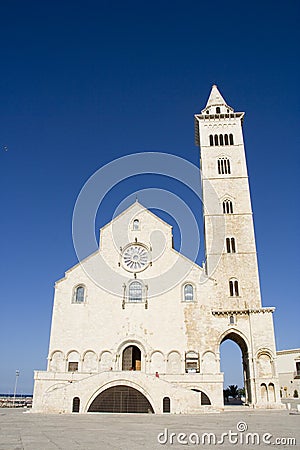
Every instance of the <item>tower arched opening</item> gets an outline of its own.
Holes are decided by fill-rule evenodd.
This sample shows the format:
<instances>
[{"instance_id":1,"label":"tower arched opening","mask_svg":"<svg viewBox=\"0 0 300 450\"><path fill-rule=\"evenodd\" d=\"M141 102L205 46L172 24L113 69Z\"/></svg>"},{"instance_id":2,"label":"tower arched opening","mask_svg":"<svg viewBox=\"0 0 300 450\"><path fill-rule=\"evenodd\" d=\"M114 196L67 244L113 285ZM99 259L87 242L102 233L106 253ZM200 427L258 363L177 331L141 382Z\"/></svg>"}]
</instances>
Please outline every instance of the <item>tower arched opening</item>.
<instances>
[{"instance_id":1,"label":"tower arched opening","mask_svg":"<svg viewBox=\"0 0 300 450\"><path fill-rule=\"evenodd\" d=\"M250 378L250 363L247 344L243 338L238 333L230 332L221 339L220 346L220 353L221 371L224 372L224 387L223 385L225 401L228 398L226 390L231 385L236 385L245 391L245 404L252 404L252 396ZM234 402L237 403L238 399Z\"/></svg>"}]
</instances>

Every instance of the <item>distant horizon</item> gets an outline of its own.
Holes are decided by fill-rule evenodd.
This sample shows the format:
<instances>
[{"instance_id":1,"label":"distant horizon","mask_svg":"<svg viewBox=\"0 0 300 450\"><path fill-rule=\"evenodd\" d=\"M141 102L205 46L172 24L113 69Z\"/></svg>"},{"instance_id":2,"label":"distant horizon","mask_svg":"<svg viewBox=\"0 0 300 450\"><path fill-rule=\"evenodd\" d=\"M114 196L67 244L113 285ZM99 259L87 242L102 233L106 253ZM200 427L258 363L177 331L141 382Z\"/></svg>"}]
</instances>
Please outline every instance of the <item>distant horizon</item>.
<instances>
[{"instance_id":1,"label":"distant horizon","mask_svg":"<svg viewBox=\"0 0 300 450\"><path fill-rule=\"evenodd\" d=\"M29 394L29 393L20 394L19 392L17 395L17 392L14 396L14 393L10 394L10 393L5 394L1 393L3 394L0 393L0 397L14 397L18 398L25 397L33 397L33 393Z\"/></svg>"}]
</instances>

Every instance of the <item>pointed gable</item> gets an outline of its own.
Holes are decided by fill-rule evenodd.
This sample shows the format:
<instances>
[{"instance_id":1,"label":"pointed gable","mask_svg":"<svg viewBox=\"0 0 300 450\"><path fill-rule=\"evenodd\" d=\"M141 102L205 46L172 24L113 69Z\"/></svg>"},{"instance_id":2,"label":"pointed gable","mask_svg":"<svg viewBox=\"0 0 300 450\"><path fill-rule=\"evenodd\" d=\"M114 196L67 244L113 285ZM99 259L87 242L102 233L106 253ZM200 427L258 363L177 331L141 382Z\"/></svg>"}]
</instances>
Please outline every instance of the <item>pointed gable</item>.
<instances>
[{"instance_id":1,"label":"pointed gable","mask_svg":"<svg viewBox=\"0 0 300 450\"><path fill-rule=\"evenodd\" d=\"M168 224L137 201L135 201L132 205L115 217L108 224L101 228L100 233L100 250L105 250L111 252L124 246L129 242L150 242L153 235L158 231L164 235L165 241L169 247L172 247L172 226Z\"/></svg>"}]
</instances>

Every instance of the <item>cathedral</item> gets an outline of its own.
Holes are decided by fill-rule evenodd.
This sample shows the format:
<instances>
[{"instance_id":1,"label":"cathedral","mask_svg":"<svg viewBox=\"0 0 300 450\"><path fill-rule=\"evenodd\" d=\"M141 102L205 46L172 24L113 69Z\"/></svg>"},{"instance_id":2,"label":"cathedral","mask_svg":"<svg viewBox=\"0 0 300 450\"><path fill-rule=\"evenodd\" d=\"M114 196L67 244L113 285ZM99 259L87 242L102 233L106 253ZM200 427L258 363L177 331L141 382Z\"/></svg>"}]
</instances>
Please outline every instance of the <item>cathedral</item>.
<instances>
[{"instance_id":1,"label":"cathedral","mask_svg":"<svg viewBox=\"0 0 300 450\"><path fill-rule=\"evenodd\" d=\"M195 116L195 129L196 143L200 148L200 169L202 186L205 254L205 262L201 267L175 250L173 244L172 227L136 201L128 208L101 229L99 248L85 260L85 267L80 263L69 269L63 278L56 281L47 371L35 371L33 412L58 413L92 413L96 412L196 414L207 411L219 411L224 408L223 391L224 374L220 371L220 345L227 340L233 340L241 349L246 403L251 408L280 408L281 404L276 365L276 353L273 322L274 307L262 307L252 211L242 129L244 113L233 111L214 84L204 109ZM94 283L92 272L103 278L103 283ZM100 269L104 260L111 272L102 273ZM118 246L115 238L117 232Z\"/></svg>"}]
</instances>

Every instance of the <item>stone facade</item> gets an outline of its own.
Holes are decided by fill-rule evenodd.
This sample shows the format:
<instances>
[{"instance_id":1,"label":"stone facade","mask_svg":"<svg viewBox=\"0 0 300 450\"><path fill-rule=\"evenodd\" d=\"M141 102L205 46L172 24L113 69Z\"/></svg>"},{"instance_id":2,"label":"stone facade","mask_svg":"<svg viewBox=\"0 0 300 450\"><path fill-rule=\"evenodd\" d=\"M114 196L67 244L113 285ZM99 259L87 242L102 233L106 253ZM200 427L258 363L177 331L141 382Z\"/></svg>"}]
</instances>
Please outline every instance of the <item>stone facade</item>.
<instances>
[{"instance_id":1,"label":"stone facade","mask_svg":"<svg viewBox=\"0 0 300 450\"><path fill-rule=\"evenodd\" d=\"M300 349L291 349L289 350L285 350L277 351L277 366L279 382L280 389L280 393L282 398L296 398L300 399Z\"/></svg>"},{"instance_id":2,"label":"stone facade","mask_svg":"<svg viewBox=\"0 0 300 450\"><path fill-rule=\"evenodd\" d=\"M243 113L236 113L226 103L217 88L213 86L207 105L203 111L195 116L196 140L201 149L201 172L204 207L206 261L202 268L173 249L172 228L137 202L101 229L99 250L65 273L65 277L56 283L47 371L36 371L33 408L34 412L153 412L190 413L223 408L223 375L220 371L220 344L230 338L240 346L242 352L247 404L256 407L280 407L280 397L276 366L276 354L272 314L275 308L263 308L261 302L254 231L242 129Z\"/></svg>"}]
</instances>

